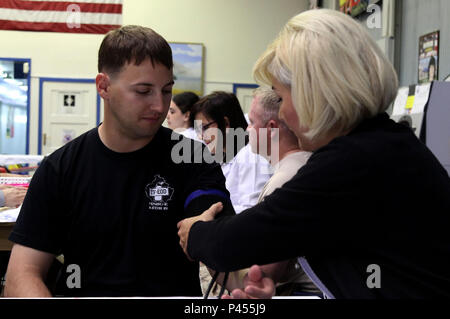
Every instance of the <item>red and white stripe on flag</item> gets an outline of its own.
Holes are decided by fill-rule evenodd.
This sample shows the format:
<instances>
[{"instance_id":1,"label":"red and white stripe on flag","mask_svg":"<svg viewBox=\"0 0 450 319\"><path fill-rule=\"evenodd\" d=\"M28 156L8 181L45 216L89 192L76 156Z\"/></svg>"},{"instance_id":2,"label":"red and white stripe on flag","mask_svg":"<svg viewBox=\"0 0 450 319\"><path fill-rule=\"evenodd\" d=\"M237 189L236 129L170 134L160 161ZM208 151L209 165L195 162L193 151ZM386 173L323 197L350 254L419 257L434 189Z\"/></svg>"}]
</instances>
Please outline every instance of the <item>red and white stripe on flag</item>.
<instances>
[{"instance_id":1,"label":"red and white stripe on flag","mask_svg":"<svg viewBox=\"0 0 450 319\"><path fill-rule=\"evenodd\" d=\"M5 30L39 31L56 32L81 33L90 33L103 34L113 29L120 27L122 23L122 0L84 0L70 1L48 0L0 0L0 29Z\"/></svg>"}]
</instances>

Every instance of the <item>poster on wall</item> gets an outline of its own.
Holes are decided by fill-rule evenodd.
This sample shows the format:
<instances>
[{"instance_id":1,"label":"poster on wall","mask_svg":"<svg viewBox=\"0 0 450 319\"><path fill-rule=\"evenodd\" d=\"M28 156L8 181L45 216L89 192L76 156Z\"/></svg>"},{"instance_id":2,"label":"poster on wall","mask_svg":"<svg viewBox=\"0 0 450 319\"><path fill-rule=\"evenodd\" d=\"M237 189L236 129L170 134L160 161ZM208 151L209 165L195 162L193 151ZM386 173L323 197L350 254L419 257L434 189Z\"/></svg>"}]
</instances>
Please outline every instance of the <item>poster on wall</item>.
<instances>
[{"instance_id":1,"label":"poster on wall","mask_svg":"<svg viewBox=\"0 0 450 319\"><path fill-rule=\"evenodd\" d=\"M340 0L340 11L347 14L351 15L352 17L356 17L365 12L366 12L367 9L369 5L369 0Z\"/></svg>"},{"instance_id":2,"label":"poster on wall","mask_svg":"<svg viewBox=\"0 0 450 319\"><path fill-rule=\"evenodd\" d=\"M195 93L200 96L203 95L203 76L204 46L200 43L179 43L173 42L168 44L170 45L172 50L174 66L174 81L173 94L175 95L183 92L190 91Z\"/></svg>"},{"instance_id":3,"label":"poster on wall","mask_svg":"<svg viewBox=\"0 0 450 319\"><path fill-rule=\"evenodd\" d=\"M58 110L58 114L76 114L80 112L79 108L81 100L82 102L82 97L81 97L79 92L74 92L63 91L59 92L59 98L61 105L60 109Z\"/></svg>"},{"instance_id":4,"label":"poster on wall","mask_svg":"<svg viewBox=\"0 0 450 319\"><path fill-rule=\"evenodd\" d=\"M440 31L435 31L419 38L419 55L418 78L418 83L421 84L428 83L438 79L439 72L439 45Z\"/></svg>"}]
</instances>

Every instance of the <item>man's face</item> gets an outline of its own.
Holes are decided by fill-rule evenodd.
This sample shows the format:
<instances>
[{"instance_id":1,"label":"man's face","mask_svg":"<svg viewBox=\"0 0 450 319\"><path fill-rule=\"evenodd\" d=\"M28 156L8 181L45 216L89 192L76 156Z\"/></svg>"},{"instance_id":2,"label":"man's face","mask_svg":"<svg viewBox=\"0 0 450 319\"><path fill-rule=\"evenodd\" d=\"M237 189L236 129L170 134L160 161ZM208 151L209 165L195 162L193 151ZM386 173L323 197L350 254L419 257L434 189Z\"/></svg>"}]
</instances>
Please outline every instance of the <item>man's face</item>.
<instances>
[{"instance_id":1,"label":"man's face","mask_svg":"<svg viewBox=\"0 0 450 319\"><path fill-rule=\"evenodd\" d=\"M110 78L108 90L108 97L105 101L105 121L110 120L108 124L120 134L132 140L152 138L165 120L172 97L173 73L168 68L161 64L152 65L151 61L148 59L138 66L134 64L126 64L119 73Z\"/></svg>"},{"instance_id":2,"label":"man's face","mask_svg":"<svg viewBox=\"0 0 450 319\"><path fill-rule=\"evenodd\" d=\"M250 108L249 115L249 120L250 122L246 130L249 132L249 140L251 147L252 152L263 155L270 155L269 150L270 152L270 130L266 128L266 124L263 117L264 112L262 106L260 105L258 97L254 97Z\"/></svg>"}]
</instances>

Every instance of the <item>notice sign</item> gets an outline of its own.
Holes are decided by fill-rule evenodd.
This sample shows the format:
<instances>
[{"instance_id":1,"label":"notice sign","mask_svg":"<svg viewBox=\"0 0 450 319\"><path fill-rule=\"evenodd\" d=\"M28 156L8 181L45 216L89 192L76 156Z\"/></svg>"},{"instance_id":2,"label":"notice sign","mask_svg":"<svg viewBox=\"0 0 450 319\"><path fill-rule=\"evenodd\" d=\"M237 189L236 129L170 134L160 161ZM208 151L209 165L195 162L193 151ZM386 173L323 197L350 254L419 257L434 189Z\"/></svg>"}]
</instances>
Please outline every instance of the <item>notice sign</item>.
<instances>
[{"instance_id":1,"label":"notice sign","mask_svg":"<svg viewBox=\"0 0 450 319\"><path fill-rule=\"evenodd\" d=\"M419 38L419 56L418 79L418 83L421 84L429 83L435 80L438 80L439 60L439 43L440 33L441 32L438 31L425 35Z\"/></svg>"}]
</instances>

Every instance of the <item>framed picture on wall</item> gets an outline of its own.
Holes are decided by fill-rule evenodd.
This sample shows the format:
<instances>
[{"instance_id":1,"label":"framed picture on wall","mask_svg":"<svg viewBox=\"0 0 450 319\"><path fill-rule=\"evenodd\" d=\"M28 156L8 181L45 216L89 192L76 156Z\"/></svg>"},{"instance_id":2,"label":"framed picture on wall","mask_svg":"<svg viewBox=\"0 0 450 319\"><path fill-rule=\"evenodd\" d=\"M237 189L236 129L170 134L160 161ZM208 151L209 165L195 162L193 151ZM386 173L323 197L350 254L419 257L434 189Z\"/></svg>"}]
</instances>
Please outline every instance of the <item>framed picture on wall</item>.
<instances>
[{"instance_id":1,"label":"framed picture on wall","mask_svg":"<svg viewBox=\"0 0 450 319\"><path fill-rule=\"evenodd\" d=\"M247 114L249 113L251 105L253 98L253 94L254 90L259 86L255 84L242 84L237 83L233 84L233 93L235 94L239 101L242 109L248 121Z\"/></svg>"},{"instance_id":2,"label":"framed picture on wall","mask_svg":"<svg viewBox=\"0 0 450 319\"><path fill-rule=\"evenodd\" d=\"M169 44L172 50L174 65L174 76L175 84L173 88L173 94L175 95L183 92L190 91L195 93L200 96L203 95L204 81L204 46L200 43L188 43L170 42Z\"/></svg>"},{"instance_id":3,"label":"framed picture on wall","mask_svg":"<svg viewBox=\"0 0 450 319\"><path fill-rule=\"evenodd\" d=\"M428 83L438 79L439 73L439 49L440 31L436 31L431 33L424 35L419 38L419 50L418 83L421 84Z\"/></svg>"}]
</instances>

